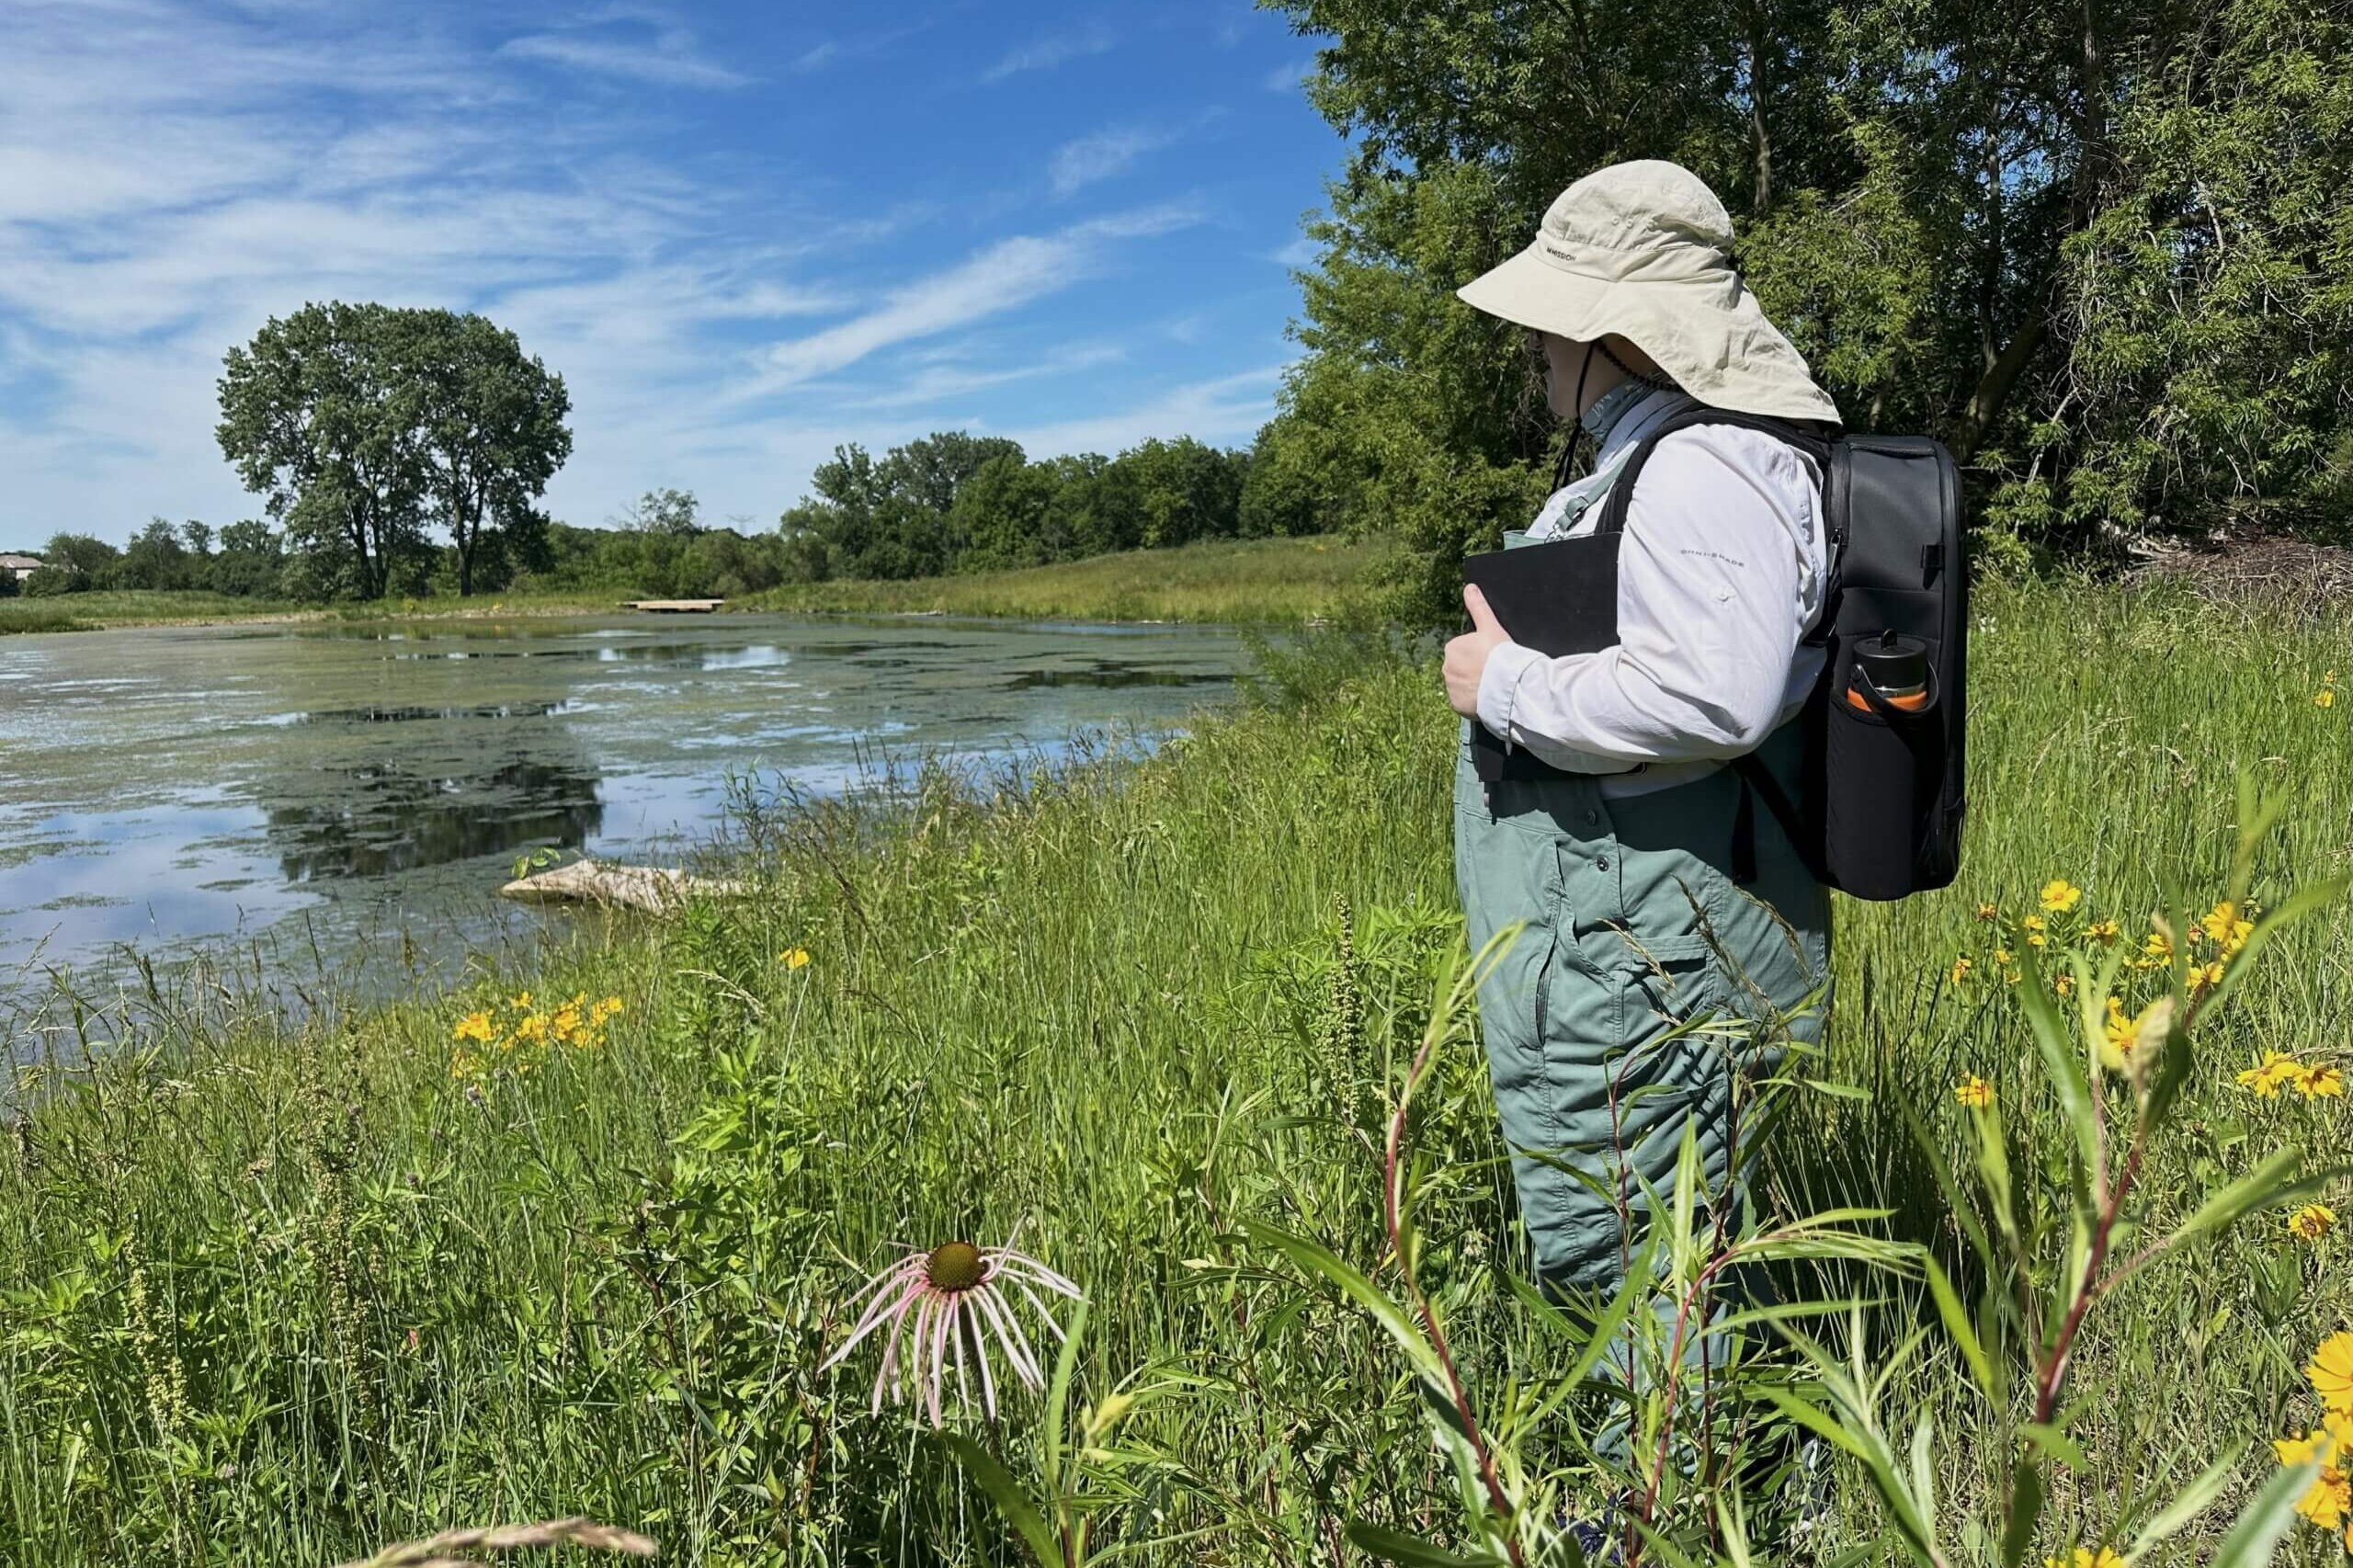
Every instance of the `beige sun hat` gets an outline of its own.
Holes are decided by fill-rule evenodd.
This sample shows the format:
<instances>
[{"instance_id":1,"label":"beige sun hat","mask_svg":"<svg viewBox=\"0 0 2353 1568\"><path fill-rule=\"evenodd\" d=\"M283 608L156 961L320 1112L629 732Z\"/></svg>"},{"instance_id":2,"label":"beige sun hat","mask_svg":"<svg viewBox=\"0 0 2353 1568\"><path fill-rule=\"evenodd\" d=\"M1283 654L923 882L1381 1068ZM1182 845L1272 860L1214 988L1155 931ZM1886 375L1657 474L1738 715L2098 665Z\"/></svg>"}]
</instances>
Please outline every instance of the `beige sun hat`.
<instances>
[{"instance_id":1,"label":"beige sun hat","mask_svg":"<svg viewBox=\"0 0 2353 1568\"><path fill-rule=\"evenodd\" d=\"M1713 407L1775 417L1838 421L1836 405L1816 384L1798 350L1766 317L1731 259L1733 238L1730 216L1704 180L1671 161L1640 160L1608 165L1576 181L1552 202L1535 240L1525 250L1460 289L1459 297L1483 312L1584 343L1615 333L1642 347L1686 392Z\"/></svg>"}]
</instances>

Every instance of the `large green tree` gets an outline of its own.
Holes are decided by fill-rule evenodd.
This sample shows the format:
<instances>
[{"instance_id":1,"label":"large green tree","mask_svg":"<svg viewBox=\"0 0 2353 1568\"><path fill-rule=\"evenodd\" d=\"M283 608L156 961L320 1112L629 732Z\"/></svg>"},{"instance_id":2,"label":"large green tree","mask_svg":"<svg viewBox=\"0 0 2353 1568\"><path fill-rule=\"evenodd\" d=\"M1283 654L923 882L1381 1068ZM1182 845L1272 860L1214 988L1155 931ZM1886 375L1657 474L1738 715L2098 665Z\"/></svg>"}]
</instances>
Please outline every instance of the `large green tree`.
<instances>
[{"instance_id":1,"label":"large green tree","mask_svg":"<svg viewBox=\"0 0 2353 1568\"><path fill-rule=\"evenodd\" d=\"M248 346L229 350L219 386L222 417L216 433L222 448L249 489L264 495L269 514L284 520L290 542L312 558L313 580L320 587L370 599L383 596L395 566L422 551L428 475L423 443L423 385L404 371L396 312L377 303L308 303L287 318L268 320Z\"/></svg>"},{"instance_id":2,"label":"large green tree","mask_svg":"<svg viewBox=\"0 0 2353 1568\"><path fill-rule=\"evenodd\" d=\"M1309 93L1354 149L1314 233L1324 256L1305 279L1304 356L1285 389L1262 506L1273 516L1316 505L1344 521L1402 528L1411 542L1406 604L1433 616L1451 603L1455 561L1525 508L1556 437L1519 335L1460 307L1450 290L1525 243L1552 196L1579 175L1620 158L1671 157L1707 177L1736 215L1742 270L1858 427L1928 429L1951 444L2005 540L2076 542L2157 522L2202 528L2233 514L2307 527L2347 488L2347 178L2353 170L2353 40L2343 6L2322 0L2002 0L1952 6L1911 0L1267 0L1324 45Z\"/></svg>"},{"instance_id":3,"label":"large green tree","mask_svg":"<svg viewBox=\"0 0 2353 1568\"><path fill-rule=\"evenodd\" d=\"M449 532L460 590L471 592L486 552L527 554L545 525L534 503L571 449L564 386L509 335L478 315L332 301L268 321L247 346L229 350L220 382L219 443L249 489L261 494L301 558L300 580L313 591L381 597L397 576L419 577L428 562L427 529L436 521Z\"/></svg>"},{"instance_id":4,"label":"large green tree","mask_svg":"<svg viewBox=\"0 0 2353 1568\"><path fill-rule=\"evenodd\" d=\"M526 356L517 336L478 314L422 309L396 313L394 340L402 371L420 388L421 454L430 516L449 533L460 596L471 595L484 555L517 561L531 557L547 527L536 503L573 448L565 419L571 407L564 383L536 357Z\"/></svg>"}]
</instances>

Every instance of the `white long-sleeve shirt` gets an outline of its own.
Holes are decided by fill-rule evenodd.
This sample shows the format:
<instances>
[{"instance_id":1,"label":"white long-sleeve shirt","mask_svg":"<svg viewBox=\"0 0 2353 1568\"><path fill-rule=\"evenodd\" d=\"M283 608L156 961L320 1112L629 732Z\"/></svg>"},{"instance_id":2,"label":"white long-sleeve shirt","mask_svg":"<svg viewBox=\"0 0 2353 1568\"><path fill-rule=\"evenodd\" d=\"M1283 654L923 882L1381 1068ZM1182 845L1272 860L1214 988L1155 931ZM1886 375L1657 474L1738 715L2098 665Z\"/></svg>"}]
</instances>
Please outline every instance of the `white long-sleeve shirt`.
<instances>
[{"instance_id":1,"label":"white long-sleeve shirt","mask_svg":"<svg viewBox=\"0 0 2353 1568\"><path fill-rule=\"evenodd\" d=\"M1800 645L1819 610L1826 575L1818 474L1812 460L1769 435L1731 426L1702 425L1664 437L1641 471L1630 502L1620 558L1618 646L1555 659L1509 641L1491 650L1477 694L1479 721L1499 738L1563 770L1598 775L1606 796L1644 793L1687 782L1752 749L1802 708L1822 668L1823 651ZM1597 469L1605 468L1685 394L1670 390L1649 393L1614 421L1597 455ZM1558 537L1589 534L1601 515L1597 502ZM1549 505L1530 534L1540 537L1556 506Z\"/></svg>"}]
</instances>

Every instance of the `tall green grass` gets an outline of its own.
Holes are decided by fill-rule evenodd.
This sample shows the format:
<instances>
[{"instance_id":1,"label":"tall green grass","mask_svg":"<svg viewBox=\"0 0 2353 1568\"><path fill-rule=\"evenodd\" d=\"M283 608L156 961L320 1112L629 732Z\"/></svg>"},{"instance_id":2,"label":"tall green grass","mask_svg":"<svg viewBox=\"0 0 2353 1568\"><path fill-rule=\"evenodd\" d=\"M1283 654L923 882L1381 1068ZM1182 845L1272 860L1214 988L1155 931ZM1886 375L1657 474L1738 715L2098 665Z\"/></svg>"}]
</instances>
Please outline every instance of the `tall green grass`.
<instances>
[{"instance_id":1,"label":"tall green grass","mask_svg":"<svg viewBox=\"0 0 2353 1568\"><path fill-rule=\"evenodd\" d=\"M1246 1238L1253 1224L1307 1235L1385 1280L1378 1140L1442 957L1461 941L1449 866L1451 722L1430 667L1356 640L1276 664L1255 699L1147 758L908 780L886 801L815 807L747 793L739 852L761 895L654 927L597 926L532 971L280 1030L259 1001L163 989L133 1001L140 1043L73 1071L76 1019L61 1003L18 1089L29 1109L0 1160L0 1554L20 1564L139 1561L328 1563L449 1525L581 1513L648 1530L683 1562L1015 1562L1018 1551L948 1453L897 1413L866 1414L871 1359L821 1376L855 1286L904 1246L1014 1235L1089 1291L1081 1400L1142 1368L1173 1384L1123 1434L1142 1461L1095 1527L1098 1543L1200 1534L1146 1561L1260 1564L1358 1562L1341 1533L1351 1518L1444 1535L1454 1504L1412 1386L1377 1326ZM2137 934L2169 881L2211 898L2229 872L2241 772L2290 799L2255 869L2264 903L2346 869L2353 851L2353 703L2313 704L2353 627L2217 610L2179 594L2068 584L1984 594L1974 656L1972 823L1961 884L1894 907L1840 905L1834 1022L1820 1074L1870 1096L1813 1096L1778 1136L1767 1191L1783 1210L1883 1206L1897 1239L1958 1244L1898 1105L1957 1142L1967 1135L1950 1085L1975 1071L2023 1098L2029 1033L1998 974L1950 985L1951 959L1985 949L1981 901L2015 911L2061 874ZM2270 1462L2259 1442L2311 1419L2298 1368L2353 1304L2342 1230L2305 1249L2268 1214L2138 1278L2104 1307L2077 1358L2079 1470L2059 1467L2033 1555L2100 1537L2238 1445L2258 1444L2182 1557L2201 1557ZM1463 1372L1483 1408L1565 1358L1508 1286L1524 1263L1481 1061L1458 1034L1418 1094L1412 1138L1427 1158L1420 1282L1445 1304ZM2233 1077L2264 1046L2344 1060L2353 979L2340 918L2294 929L2206 1030L2184 1136L2161 1149L2148 1178L2164 1219L2285 1144L2343 1148L2345 1101L2253 1100ZM474 1087L449 1074L456 1020L522 990L623 999L602 1044ZM1968 1540L2012 1426L1940 1356L1907 1373L1901 1392L1931 1411L1939 1504ZM1887 1525L1859 1475L1841 1468L1819 1557L1880 1549ZM2065 1190L2052 1106L2021 1102L2033 1182ZM962 1428L1019 1466L1036 1441L1035 1403L1017 1399L1000 1426ZM1890 1335L1928 1309L1899 1295L1880 1309ZM2290 1550L2313 1562L2339 1548L2309 1530Z\"/></svg>"},{"instance_id":2,"label":"tall green grass","mask_svg":"<svg viewBox=\"0 0 2353 1568\"><path fill-rule=\"evenodd\" d=\"M1038 567L899 581L846 581L787 585L755 597L741 607L856 613L928 613L1012 618L1294 624L1348 616L1365 596L1369 575L1389 548L1387 541L1333 537L1202 541L1175 549L1132 551Z\"/></svg>"}]
</instances>

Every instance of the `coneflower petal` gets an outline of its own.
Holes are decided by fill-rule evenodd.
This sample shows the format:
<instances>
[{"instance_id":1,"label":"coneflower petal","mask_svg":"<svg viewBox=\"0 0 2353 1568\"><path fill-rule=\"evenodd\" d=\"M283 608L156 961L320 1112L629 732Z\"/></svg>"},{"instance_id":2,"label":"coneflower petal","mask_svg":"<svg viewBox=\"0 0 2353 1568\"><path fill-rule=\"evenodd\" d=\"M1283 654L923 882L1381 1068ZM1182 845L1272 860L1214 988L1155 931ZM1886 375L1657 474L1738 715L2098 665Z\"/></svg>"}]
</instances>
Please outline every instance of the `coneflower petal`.
<instances>
[{"instance_id":1,"label":"coneflower petal","mask_svg":"<svg viewBox=\"0 0 2353 1568\"><path fill-rule=\"evenodd\" d=\"M845 1358L857 1345L884 1323L904 1311L912 1296L924 1289L919 1280L904 1286L897 1301L882 1306L885 1298L876 1297L877 1307L870 1307L862 1316L854 1331L835 1353L820 1365L820 1371L827 1370Z\"/></svg>"},{"instance_id":2,"label":"coneflower petal","mask_svg":"<svg viewBox=\"0 0 2353 1568\"><path fill-rule=\"evenodd\" d=\"M1034 1390L1043 1388L1045 1381L1042 1370L1023 1333L1008 1302L991 1286L982 1286L973 1292L975 1299L988 1311L1005 1346L1009 1359L1026 1384Z\"/></svg>"},{"instance_id":3,"label":"coneflower petal","mask_svg":"<svg viewBox=\"0 0 2353 1568\"><path fill-rule=\"evenodd\" d=\"M965 1350L966 1326L971 1320L969 1310L959 1314L960 1303L951 1301L950 1312L954 1324L949 1335L954 1353L960 1411L970 1411L972 1401Z\"/></svg>"},{"instance_id":4,"label":"coneflower petal","mask_svg":"<svg viewBox=\"0 0 2353 1568\"><path fill-rule=\"evenodd\" d=\"M951 1294L945 1298L940 1310L935 1313L929 1358L928 1409L936 1430L944 1427L941 1404L941 1395L946 1366L946 1341L949 1330L958 1312L960 1304L956 1296Z\"/></svg>"},{"instance_id":5,"label":"coneflower petal","mask_svg":"<svg viewBox=\"0 0 2353 1568\"><path fill-rule=\"evenodd\" d=\"M1016 1286L1041 1319L1046 1328L1051 1332L1058 1344L1065 1337L1058 1323L1043 1302L1032 1292L1026 1282L1015 1280Z\"/></svg>"},{"instance_id":6,"label":"coneflower petal","mask_svg":"<svg viewBox=\"0 0 2353 1568\"><path fill-rule=\"evenodd\" d=\"M983 1408L992 1421L996 1414L993 1372L987 1350L987 1337L979 1310L976 1306L967 1313L967 1322L971 1324L973 1357L978 1366L982 1389Z\"/></svg>"},{"instance_id":7,"label":"coneflower petal","mask_svg":"<svg viewBox=\"0 0 2353 1568\"><path fill-rule=\"evenodd\" d=\"M996 1262L1007 1272L1026 1274L1039 1283L1058 1292L1078 1299L1083 1294L1076 1284L1034 1257L1020 1253L1002 1252L995 1255Z\"/></svg>"}]
</instances>

